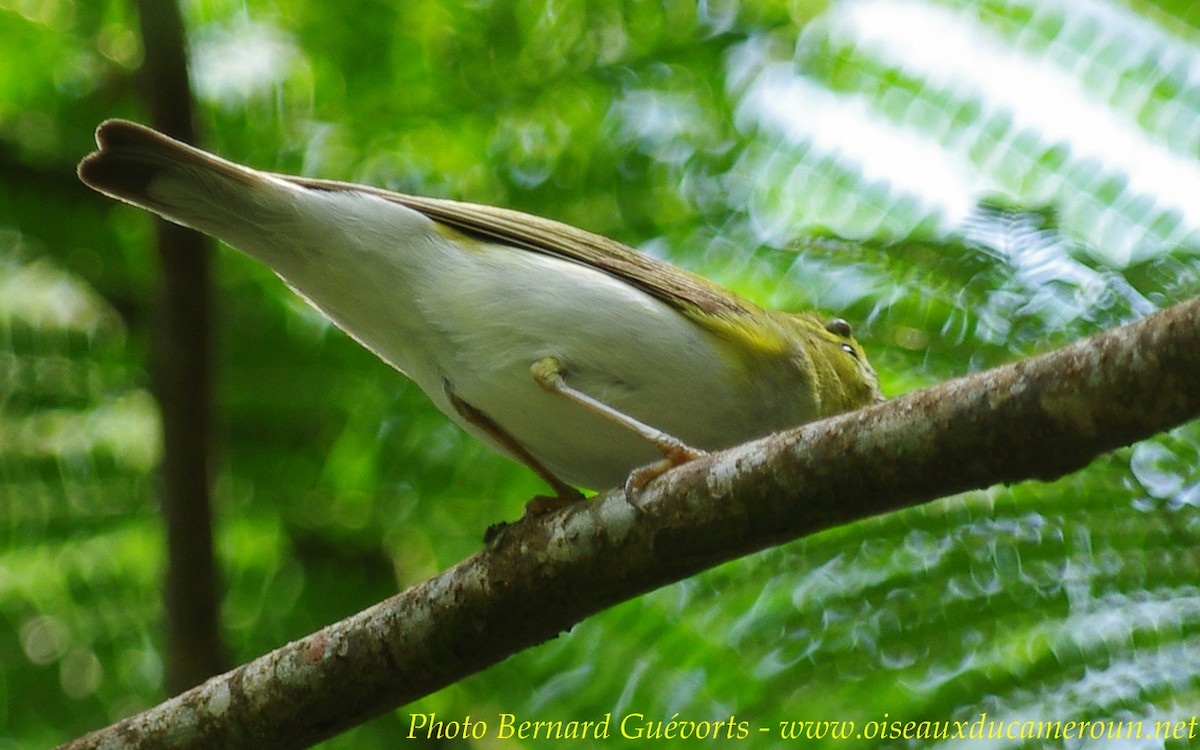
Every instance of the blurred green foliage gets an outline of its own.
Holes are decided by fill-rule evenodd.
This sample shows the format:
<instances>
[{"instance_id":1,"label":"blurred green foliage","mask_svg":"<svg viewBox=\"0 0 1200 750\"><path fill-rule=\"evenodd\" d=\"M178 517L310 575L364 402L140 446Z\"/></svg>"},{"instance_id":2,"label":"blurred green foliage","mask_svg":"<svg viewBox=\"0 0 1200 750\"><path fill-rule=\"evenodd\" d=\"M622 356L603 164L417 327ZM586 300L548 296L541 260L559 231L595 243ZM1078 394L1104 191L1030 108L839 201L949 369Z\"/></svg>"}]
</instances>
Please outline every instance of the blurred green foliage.
<instances>
[{"instance_id":1,"label":"blurred green foliage","mask_svg":"<svg viewBox=\"0 0 1200 750\"><path fill-rule=\"evenodd\" d=\"M689 266L772 306L832 310L851 320L892 394L1014 359L1117 325L1199 292L1200 20L1193 3L997 0L652 3L639 0L345 0L189 0L184 8L207 145L227 157L262 167L520 208L587 227ZM609 610L545 645L327 743L328 748L396 747L413 712L437 711L440 718L580 720L640 711L648 720L741 718L766 728L785 720L975 720L981 710L998 719L1187 720L1200 704L1200 428L1193 424L1103 458L1065 480L978 491L840 529L745 559ZM159 422L145 383L155 264L148 217L87 192L72 174L103 117L146 118L134 74L141 60L134 15L123 0L0 0L0 315L0 748L26 749L60 742L162 700L161 531L154 504ZM219 254L218 539L224 585L223 622L234 659L244 661L368 605L477 551L486 525L519 514L537 479L465 438L408 383L329 326L262 268L226 249ZM795 744L754 732L753 747ZM1136 747L1187 747L1154 739Z\"/></svg>"}]
</instances>

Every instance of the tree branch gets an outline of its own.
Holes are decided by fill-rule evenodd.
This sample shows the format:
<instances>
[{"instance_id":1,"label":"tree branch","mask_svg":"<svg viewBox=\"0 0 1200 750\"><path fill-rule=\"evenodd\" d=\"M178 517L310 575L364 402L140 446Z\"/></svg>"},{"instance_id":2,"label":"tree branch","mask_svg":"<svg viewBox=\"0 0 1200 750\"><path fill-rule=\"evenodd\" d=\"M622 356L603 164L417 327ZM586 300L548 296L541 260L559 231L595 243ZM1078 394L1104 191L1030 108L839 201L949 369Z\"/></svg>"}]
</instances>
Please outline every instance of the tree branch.
<instances>
[{"instance_id":1,"label":"tree branch","mask_svg":"<svg viewBox=\"0 0 1200 750\"><path fill-rule=\"evenodd\" d=\"M1051 480L1084 466L1098 455L1195 418L1200 412L1200 304L1198 298L1060 350L899 397L878 406L798 428L686 464L645 488L636 511L618 491L503 530L486 550L403 593L220 676L176 698L67 745L71 750L117 746L128 748L304 747L418 698L550 638L606 607L738 556L837 525L972 488L1031 479Z\"/></svg>"}]
</instances>

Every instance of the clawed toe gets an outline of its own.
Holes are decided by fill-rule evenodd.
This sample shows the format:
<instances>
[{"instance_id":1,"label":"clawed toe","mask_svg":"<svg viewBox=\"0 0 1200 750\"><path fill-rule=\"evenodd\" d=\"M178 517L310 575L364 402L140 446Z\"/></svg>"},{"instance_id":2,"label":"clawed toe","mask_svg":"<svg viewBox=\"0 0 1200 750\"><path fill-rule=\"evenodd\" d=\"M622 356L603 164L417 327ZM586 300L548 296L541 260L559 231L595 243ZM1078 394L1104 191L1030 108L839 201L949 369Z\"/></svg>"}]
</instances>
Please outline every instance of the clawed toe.
<instances>
[{"instance_id":1,"label":"clawed toe","mask_svg":"<svg viewBox=\"0 0 1200 750\"><path fill-rule=\"evenodd\" d=\"M661 460L634 470L626 479L623 486L624 495L627 502L639 513L643 512L643 508L637 503L637 496L647 484L671 469L707 455L705 451L692 448L682 443L672 447Z\"/></svg>"}]
</instances>

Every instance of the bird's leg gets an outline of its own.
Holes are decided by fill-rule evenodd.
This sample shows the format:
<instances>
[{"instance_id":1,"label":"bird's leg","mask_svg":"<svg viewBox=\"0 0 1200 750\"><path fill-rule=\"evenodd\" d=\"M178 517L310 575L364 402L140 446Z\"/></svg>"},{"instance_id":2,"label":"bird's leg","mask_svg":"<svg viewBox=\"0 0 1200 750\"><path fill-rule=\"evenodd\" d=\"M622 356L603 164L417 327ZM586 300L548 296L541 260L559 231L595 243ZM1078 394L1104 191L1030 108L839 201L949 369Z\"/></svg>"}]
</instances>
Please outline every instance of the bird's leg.
<instances>
[{"instance_id":1,"label":"bird's leg","mask_svg":"<svg viewBox=\"0 0 1200 750\"><path fill-rule=\"evenodd\" d=\"M526 516L540 515L566 506L583 499L582 493L557 477L528 452L519 442L506 432L493 420L481 411L458 397L447 388L447 393L454 408L462 417L485 432L521 462L533 471L549 485L554 492L554 497L537 495L526 504Z\"/></svg>"},{"instance_id":2,"label":"bird's leg","mask_svg":"<svg viewBox=\"0 0 1200 750\"><path fill-rule=\"evenodd\" d=\"M635 433L660 450L664 456L662 460L636 469L629 476L623 486L627 500L636 508L633 498L638 491L653 479L670 469L705 455L705 451L690 446L674 436L657 429L567 384L563 376L562 363L554 357L544 357L531 364L531 373L535 381L549 392L560 395L617 424Z\"/></svg>"}]
</instances>

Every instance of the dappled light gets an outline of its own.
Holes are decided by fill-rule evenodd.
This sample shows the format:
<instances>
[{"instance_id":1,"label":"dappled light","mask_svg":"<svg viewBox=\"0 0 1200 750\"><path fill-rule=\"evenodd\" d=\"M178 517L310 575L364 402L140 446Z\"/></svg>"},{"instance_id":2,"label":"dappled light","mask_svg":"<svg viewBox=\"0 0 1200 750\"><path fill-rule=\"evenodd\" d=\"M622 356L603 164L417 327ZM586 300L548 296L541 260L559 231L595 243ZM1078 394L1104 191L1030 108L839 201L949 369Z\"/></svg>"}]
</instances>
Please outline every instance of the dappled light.
<instances>
[{"instance_id":1,"label":"dappled light","mask_svg":"<svg viewBox=\"0 0 1200 750\"><path fill-rule=\"evenodd\" d=\"M703 274L766 306L845 317L891 396L1062 346L1200 294L1200 21L1187 3L1059 2L1008 0L657 3L545 0L508 2L255 0L234 4L183 3L206 148L254 167L513 208L579 225ZM405 740L412 712L570 721L641 712L647 721L744 719L763 726L804 719L857 721L1010 719L1178 721L1196 713L1200 619L1200 429L1193 423L1114 453L1061 480L983 489L829 531L724 566L608 610L546 644L322 745L331 748L395 748ZM0 64L0 749L52 746L165 698L162 578L166 544L158 511L162 428L151 390L156 263L149 217L85 192L73 172L104 117L148 118L133 75L143 56L131 7L121 0L0 1L0 46L25 52L22 65ZM517 518L543 486L530 472L493 454L444 418L417 387L336 330L261 266L223 248L217 258L216 431L213 466L224 634L233 664L243 662L421 581L479 550L488 525ZM796 747L775 734L753 747ZM891 747L950 746L898 739ZM805 747L847 746L827 737Z\"/></svg>"}]
</instances>

